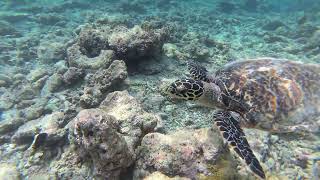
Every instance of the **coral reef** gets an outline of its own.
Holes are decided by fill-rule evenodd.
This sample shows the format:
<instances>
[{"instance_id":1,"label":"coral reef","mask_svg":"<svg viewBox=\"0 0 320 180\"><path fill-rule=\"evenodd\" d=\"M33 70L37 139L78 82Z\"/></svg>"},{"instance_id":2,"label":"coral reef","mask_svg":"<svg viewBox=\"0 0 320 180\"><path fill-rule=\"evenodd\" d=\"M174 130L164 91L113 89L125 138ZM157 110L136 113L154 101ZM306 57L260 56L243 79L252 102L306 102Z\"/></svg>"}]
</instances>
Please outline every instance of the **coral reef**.
<instances>
[{"instance_id":1,"label":"coral reef","mask_svg":"<svg viewBox=\"0 0 320 180\"><path fill-rule=\"evenodd\" d=\"M156 116L144 111L139 104L136 99L129 95L127 91L117 91L109 94L97 109L89 109L80 111L73 123L74 125L73 131L74 131L73 139L80 155L84 158L89 155L89 159L93 160L94 168L94 172L97 177L116 179L119 177L121 172L124 173L133 163L136 156L135 151L145 133L154 131L158 121Z\"/></svg>"},{"instance_id":2,"label":"coral reef","mask_svg":"<svg viewBox=\"0 0 320 180\"><path fill-rule=\"evenodd\" d=\"M75 142L79 150L89 155L94 165L94 172L97 177L102 177L105 179L114 179L119 176L121 172L122 172L133 163L134 156L134 152L130 151L127 144L125 140L120 133L117 132L119 125L115 118L111 115L105 114L101 111L94 109L89 109L87 110L80 111L76 118L74 131L75 137Z\"/></svg>"},{"instance_id":3,"label":"coral reef","mask_svg":"<svg viewBox=\"0 0 320 180\"><path fill-rule=\"evenodd\" d=\"M76 43L68 49L68 60L70 65L81 68L91 68L95 69L108 66L113 59L121 59L127 61L153 56L157 56L159 53L163 44L168 37L168 31L166 28L156 29L144 29L139 26L136 26L132 28L128 28L122 24L114 27L107 25L99 24L95 27L91 26L86 26L81 29Z\"/></svg>"},{"instance_id":4,"label":"coral reef","mask_svg":"<svg viewBox=\"0 0 320 180\"><path fill-rule=\"evenodd\" d=\"M237 172L233 170L236 166L226 152L223 143L222 139L219 138L219 133L214 129L200 129L198 130L182 130L166 135L158 133L151 133L146 135L143 139L139 148L138 161L137 159L135 174L135 178L140 179L154 172L159 171L169 176L173 176L177 175L193 179L199 178L201 176L206 177L215 177L225 179L231 178L237 176ZM219 163L222 163L224 158L229 159L229 164L222 167L215 173L211 171L211 167L219 167Z\"/></svg>"},{"instance_id":5,"label":"coral reef","mask_svg":"<svg viewBox=\"0 0 320 180\"><path fill-rule=\"evenodd\" d=\"M126 66L124 62L119 60L114 60L108 68L100 71L95 72L97 73L87 75L87 84L84 88L84 92L82 96L80 98L80 105L83 107L94 107L98 105L103 100L104 96L103 96L107 91L111 91L115 86L120 84L122 82L127 78L127 70Z\"/></svg>"}]
</instances>

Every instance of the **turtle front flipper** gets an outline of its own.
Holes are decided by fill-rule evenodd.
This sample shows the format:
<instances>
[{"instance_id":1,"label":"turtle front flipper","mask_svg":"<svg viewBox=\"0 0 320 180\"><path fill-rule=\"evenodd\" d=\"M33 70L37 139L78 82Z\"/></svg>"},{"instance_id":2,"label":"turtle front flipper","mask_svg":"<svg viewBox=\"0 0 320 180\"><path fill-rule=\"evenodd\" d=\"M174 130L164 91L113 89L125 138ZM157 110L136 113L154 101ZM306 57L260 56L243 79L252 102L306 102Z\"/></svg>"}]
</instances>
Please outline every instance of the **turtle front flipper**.
<instances>
[{"instance_id":1,"label":"turtle front flipper","mask_svg":"<svg viewBox=\"0 0 320 180\"><path fill-rule=\"evenodd\" d=\"M194 80L199 80L204 81L210 83L208 82L212 82L213 77L212 79L208 74L208 72L206 68L202 66L191 60L190 59L187 63L187 66L190 74Z\"/></svg>"},{"instance_id":2,"label":"turtle front flipper","mask_svg":"<svg viewBox=\"0 0 320 180\"><path fill-rule=\"evenodd\" d=\"M220 131L220 132L223 137L224 141L228 143L229 146L242 159L250 169L250 170L258 176L263 179L265 179L265 174L259 162L253 153L248 142L244 133L240 126L238 121L233 117L229 111L221 111L214 114L214 121Z\"/></svg>"}]
</instances>

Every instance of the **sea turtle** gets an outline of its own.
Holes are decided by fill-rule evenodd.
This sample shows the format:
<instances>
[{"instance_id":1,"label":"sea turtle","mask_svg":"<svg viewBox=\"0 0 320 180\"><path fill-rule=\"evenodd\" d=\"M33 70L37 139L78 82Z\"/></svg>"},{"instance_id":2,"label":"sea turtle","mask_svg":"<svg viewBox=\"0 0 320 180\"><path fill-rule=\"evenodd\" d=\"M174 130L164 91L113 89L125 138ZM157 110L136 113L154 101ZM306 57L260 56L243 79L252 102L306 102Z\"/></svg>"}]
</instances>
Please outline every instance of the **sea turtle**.
<instances>
[{"instance_id":1,"label":"sea turtle","mask_svg":"<svg viewBox=\"0 0 320 180\"><path fill-rule=\"evenodd\" d=\"M219 109L214 114L214 123L219 129L224 140L246 164L254 174L261 178L265 179L265 174L259 162L253 153L249 145L242 128L256 128L271 132L278 133L303 132L312 130L319 131L319 126L313 118L320 115L320 65L312 64L305 64L287 60L268 58L260 58L233 62L224 66L213 74L210 74L205 68L194 62L190 61L187 63L191 78L177 80L166 88L166 92L171 98L195 101L205 106Z\"/></svg>"}]
</instances>

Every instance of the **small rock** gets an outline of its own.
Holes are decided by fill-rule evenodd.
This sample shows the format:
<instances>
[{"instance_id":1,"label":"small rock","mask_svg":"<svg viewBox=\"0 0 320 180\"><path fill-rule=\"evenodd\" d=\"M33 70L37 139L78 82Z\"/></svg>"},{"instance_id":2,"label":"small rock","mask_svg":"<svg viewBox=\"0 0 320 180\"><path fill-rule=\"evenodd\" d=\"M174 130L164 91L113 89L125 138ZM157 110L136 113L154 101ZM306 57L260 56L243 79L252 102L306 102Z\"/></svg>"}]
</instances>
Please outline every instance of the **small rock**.
<instances>
[{"instance_id":1,"label":"small rock","mask_svg":"<svg viewBox=\"0 0 320 180\"><path fill-rule=\"evenodd\" d=\"M27 78L26 76L27 80L32 81L30 82L34 82L38 80L48 74L48 72L45 68L41 67L42 68L38 68L31 71L30 72L27 76Z\"/></svg>"},{"instance_id":2,"label":"small rock","mask_svg":"<svg viewBox=\"0 0 320 180\"><path fill-rule=\"evenodd\" d=\"M65 83L70 85L77 82L79 80L85 76L83 75L85 75L83 70L81 69L76 68L74 67L70 67L63 75L63 79Z\"/></svg>"},{"instance_id":3,"label":"small rock","mask_svg":"<svg viewBox=\"0 0 320 180\"><path fill-rule=\"evenodd\" d=\"M6 87L11 85L12 84L12 80L9 76L2 74L0 74L0 81L3 83L1 83L3 87Z\"/></svg>"},{"instance_id":4,"label":"small rock","mask_svg":"<svg viewBox=\"0 0 320 180\"><path fill-rule=\"evenodd\" d=\"M79 102L81 107L84 108L88 108L97 107L103 99L103 95L101 91L99 89L95 88L91 88L85 87L83 91L83 93L80 98L80 102Z\"/></svg>"},{"instance_id":5,"label":"small rock","mask_svg":"<svg viewBox=\"0 0 320 180\"><path fill-rule=\"evenodd\" d=\"M66 134L65 130L62 128L60 128L60 125L64 123L63 122L64 113L60 112L54 112L54 113L44 116L43 118L29 121L23 125L19 127L19 128L15 133L12 138L12 141L17 144L27 144L32 142L35 135L41 133L46 133L47 135L46 141L46 145L53 145L58 143L59 142L64 141L64 137Z\"/></svg>"},{"instance_id":6,"label":"small rock","mask_svg":"<svg viewBox=\"0 0 320 180\"><path fill-rule=\"evenodd\" d=\"M1 121L0 119L0 133L1 135L5 134L9 132L11 132L19 128L19 126L21 126L24 122L25 121L21 118L8 118L6 119Z\"/></svg>"},{"instance_id":7,"label":"small rock","mask_svg":"<svg viewBox=\"0 0 320 180\"><path fill-rule=\"evenodd\" d=\"M65 73L68 69L67 62L63 60L59 61L58 62L54 64L54 68L55 68L57 73L60 74L61 74Z\"/></svg>"},{"instance_id":8,"label":"small rock","mask_svg":"<svg viewBox=\"0 0 320 180\"><path fill-rule=\"evenodd\" d=\"M84 89L83 94L80 98L80 103L81 107L89 108L92 107L96 107L103 99L103 94L111 90L122 82L127 78L127 69L125 64L124 61L118 60L114 60L108 68L100 71L98 71L94 74L89 76L88 78L86 87Z\"/></svg>"},{"instance_id":9,"label":"small rock","mask_svg":"<svg viewBox=\"0 0 320 180\"><path fill-rule=\"evenodd\" d=\"M272 20L274 21L270 21L261 28L264 30L269 31L273 31L280 27L284 27L282 26L286 27L286 26L282 21L278 20Z\"/></svg>"},{"instance_id":10,"label":"small rock","mask_svg":"<svg viewBox=\"0 0 320 180\"><path fill-rule=\"evenodd\" d=\"M63 83L63 79L62 75L56 73L54 74L48 78L41 92L41 94L45 95L55 92L60 89Z\"/></svg>"},{"instance_id":11,"label":"small rock","mask_svg":"<svg viewBox=\"0 0 320 180\"><path fill-rule=\"evenodd\" d=\"M18 101L25 100L29 100L34 98L37 93L35 89L34 88L31 84L25 84L25 85L20 88L22 89L18 89L18 90L15 96L17 100Z\"/></svg>"},{"instance_id":12,"label":"small rock","mask_svg":"<svg viewBox=\"0 0 320 180\"><path fill-rule=\"evenodd\" d=\"M65 58L66 54L64 44L59 42L51 42L43 41L45 42L41 42L37 50L37 55L41 62L42 62L47 64L54 63L57 61L62 60Z\"/></svg>"},{"instance_id":13,"label":"small rock","mask_svg":"<svg viewBox=\"0 0 320 180\"><path fill-rule=\"evenodd\" d=\"M36 20L41 24L48 25L54 25L60 21L62 21L63 17L58 14L48 13L50 14L44 13L42 14L40 14L38 15Z\"/></svg>"}]
</instances>

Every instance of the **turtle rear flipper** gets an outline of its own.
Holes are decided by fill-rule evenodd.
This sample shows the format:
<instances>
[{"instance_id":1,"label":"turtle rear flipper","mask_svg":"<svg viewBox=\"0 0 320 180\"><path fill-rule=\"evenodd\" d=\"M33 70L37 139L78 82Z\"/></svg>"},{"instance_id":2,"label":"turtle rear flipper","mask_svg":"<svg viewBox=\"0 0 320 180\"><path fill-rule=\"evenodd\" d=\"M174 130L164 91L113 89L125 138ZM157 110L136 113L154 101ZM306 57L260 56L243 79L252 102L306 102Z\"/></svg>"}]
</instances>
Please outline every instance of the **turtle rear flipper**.
<instances>
[{"instance_id":1,"label":"turtle rear flipper","mask_svg":"<svg viewBox=\"0 0 320 180\"><path fill-rule=\"evenodd\" d=\"M215 123L220 131L220 132L223 137L224 141L226 141L231 149L238 155L241 159L245 161L246 165L250 168L250 170L254 173L259 177L263 179L265 179L265 174L259 162L253 153L243 131L239 125L239 122L232 116L230 112L226 111L223 111L219 112L214 115L214 119Z\"/></svg>"},{"instance_id":2,"label":"turtle rear flipper","mask_svg":"<svg viewBox=\"0 0 320 180\"><path fill-rule=\"evenodd\" d=\"M204 81L209 83L213 81L212 80L213 78L209 75L207 74L209 74L206 68L202 66L191 60L190 60L187 62L187 66L190 74L194 80L199 80Z\"/></svg>"}]
</instances>

